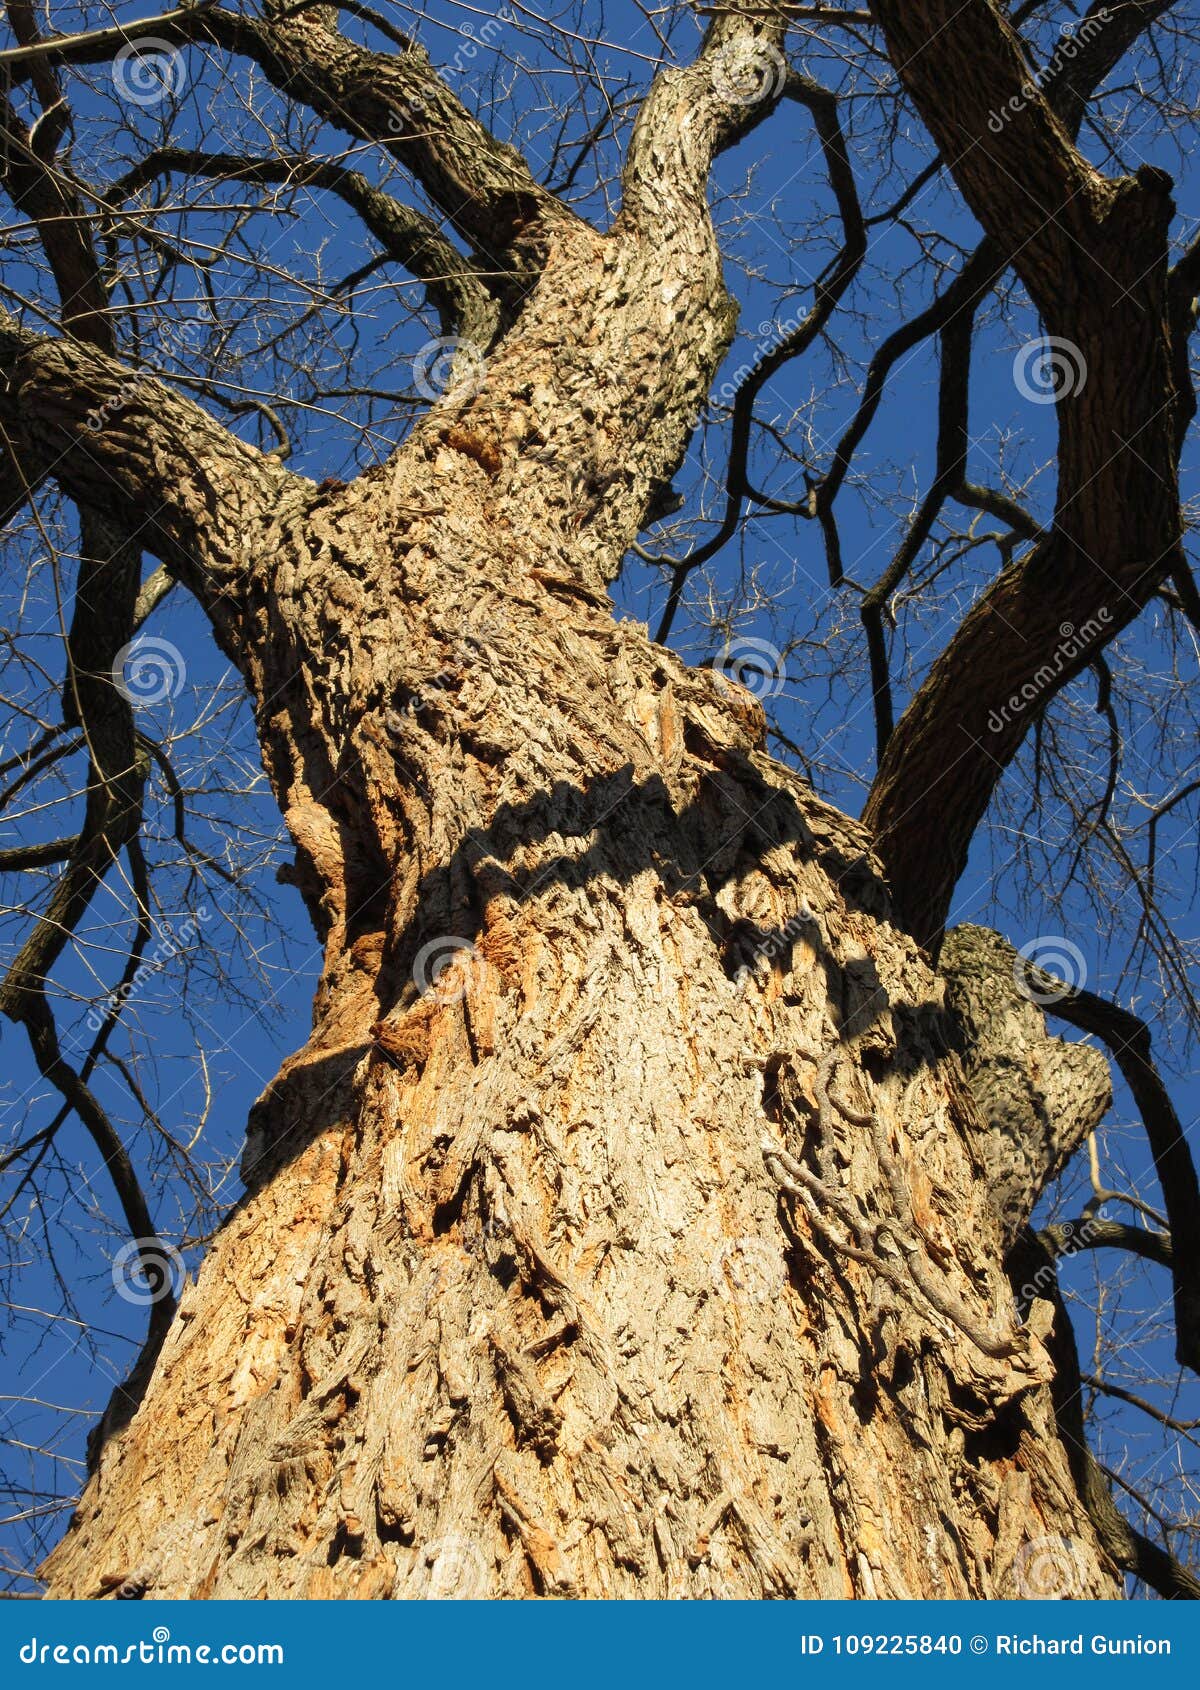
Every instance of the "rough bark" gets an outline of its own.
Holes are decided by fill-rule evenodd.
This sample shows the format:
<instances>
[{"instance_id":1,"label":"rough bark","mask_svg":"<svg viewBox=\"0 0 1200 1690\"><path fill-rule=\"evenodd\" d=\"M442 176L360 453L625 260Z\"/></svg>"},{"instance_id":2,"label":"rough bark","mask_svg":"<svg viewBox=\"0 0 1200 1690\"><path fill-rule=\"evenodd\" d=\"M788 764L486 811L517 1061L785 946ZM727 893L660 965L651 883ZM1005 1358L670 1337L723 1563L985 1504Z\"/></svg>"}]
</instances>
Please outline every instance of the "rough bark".
<instances>
[{"instance_id":1,"label":"rough bark","mask_svg":"<svg viewBox=\"0 0 1200 1690\"><path fill-rule=\"evenodd\" d=\"M1113 1099L1108 1059L1094 1046L1048 1037L1042 1012L1018 984L1021 961L1014 947L993 931L965 924L948 933L940 958L940 968L948 983L947 999L958 1020L964 1069L984 1127L980 1153L988 1174L992 1202L1006 1245L1011 1245L1028 1223L1039 1196L1101 1122Z\"/></svg>"},{"instance_id":2,"label":"rough bark","mask_svg":"<svg viewBox=\"0 0 1200 1690\"><path fill-rule=\"evenodd\" d=\"M52 1594L94 1596L125 1582L158 1596L423 1595L452 1578L460 1593L702 1596L991 1595L1005 1590L1027 1537L1064 1534L1085 1546L1088 1594L1111 1594L1049 1416L1046 1357L1032 1328L1018 1329L981 1171L967 1149L971 1104L945 1037L938 985L912 943L890 927L862 834L762 756L757 705L682 666L581 599L500 602L479 583L464 603L463 520L445 522L428 588L450 634L471 608L495 619L459 675L371 756L378 831L403 836L403 859L370 910L358 907L326 809L292 817L307 875L319 877L332 941L313 1037L259 1104L251 1143L253 1190L189 1287L140 1412L105 1451L76 1523L49 1566ZM408 979L420 947L445 934L470 945L455 982L417 994ZM307 583L314 609L346 577L315 561ZM748 981L731 980L759 944L777 961ZM781 936L803 909L814 911L789 946Z\"/></svg>"},{"instance_id":3,"label":"rough bark","mask_svg":"<svg viewBox=\"0 0 1200 1690\"><path fill-rule=\"evenodd\" d=\"M764 755L761 707L732 682L685 667L632 624L614 625L603 589L651 485L671 471L686 437L687 407L720 356L728 314L711 247L692 241L563 235L520 325L490 361L482 391L436 407L393 463L348 488L284 498L245 574L233 633L257 700L266 763L297 844L296 875L327 948L312 1036L256 1107L246 1150L247 1196L188 1289L138 1414L106 1447L73 1528L48 1565L52 1595L383 1595L980 1596L1009 1591L1026 1540L1050 1533L1078 1540L1087 1594L1114 1594L1053 1427L1046 1356L1034 1327L1017 1325L984 1172L970 1145L979 1129L929 963L895 927L866 836ZM427 946L457 967L432 980Z\"/></svg>"},{"instance_id":4,"label":"rough bark","mask_svg":"<svg viewBox=\"0 0 1200 1690\"><path fill-rule=\"evenodd\" d=\"M431 83L416 54L380 66L360 49L320 43L321 15L270 7L272 30L211 7L185 24L195 38L230 42L352 132L374 134L418 95L439 117L395 143L434 196L458 202L460 234L537 266L537 282L488 358L485 379L436 405L388 465L321 490L230 441L198 411L147 383L130 391L113 359L0 324L0 359L19 376L0 401L22 484L51 471L77 497L102 483L201 601L254 695L266 768L296 844L295 875L326 951L310 1037L255 1107L246 1141L247 1194L187 1288L136 1415L106 1440L75 1521L46 1568L52 1596L986 1596L1016 1593L1029 1540L1071 1540L1076 1595L1116 1595L1055 1426L1043 1321L1017 1318L975 1110L931 963L890 913L868 836L765 755L759 703L711 671L690 671L632 624L614 624L605 592L655 493L676 469L732 329L704 188L713 156L755 119L718 96L707 59L658 77L632 139L621 219L600 236L530 187L524 168ZM782 24L718 20L705 50L780 38ZM123 392L113 427L85 434L87 414Z\"/></svg>"}]
</instances>

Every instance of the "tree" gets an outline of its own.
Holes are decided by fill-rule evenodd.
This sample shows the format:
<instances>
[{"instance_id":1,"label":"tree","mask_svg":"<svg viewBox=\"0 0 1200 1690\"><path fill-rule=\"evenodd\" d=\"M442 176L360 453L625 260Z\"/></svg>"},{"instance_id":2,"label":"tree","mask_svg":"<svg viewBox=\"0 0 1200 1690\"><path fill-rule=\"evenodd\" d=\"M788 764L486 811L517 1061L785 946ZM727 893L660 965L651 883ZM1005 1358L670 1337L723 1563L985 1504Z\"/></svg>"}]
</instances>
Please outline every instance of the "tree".
<instances>
[{"instance_id":1,"label":"tree","mask_svg":"<svg viewBox=\"0 0 1200 1690\"><path fill-rule=\"evenodd\" d=\"M1080 1364L1054 1266L1070 1235L1030 1224L1040 1197L1106 1115L1110 1070L1096 1045L1048 1037L1041 1005L1110 1046L1141 1112L1161 1188L1162 1224L1117 1224L1087 1211L1086 1247L1126 1247L1172 1275L1179 1364L1197 1367L1200 1191L1144 1022L1091 992L1060 986L994 934L946 927L972 842L1030 729L1148 608L1200 626L1184 545L1178 468L1194 406L1187 358L1200 246L1173 260L1171 180L1159 165L1091 160L1078 139L1099 88L1130 55L1161 50L1169 0L1098 6L1035 78L1035 39L1063 8L965 0L876 0L869 10L765 4L653 13L654 73L626 92L586 81L592 18L547 22L514 8L580 90L548 106L559 129L549 173L537 175L393 15L361 4L190 4L133 25L54 27L12 0L2 168L21 243L0 326L5 513L55 546L40 511L53 489L79 512L59 723L31 733L14 766L26 782L67 745L87 762L82 815L72 835L13 848L6 870L52 874L0 993L62 1108L7 1158L19 1172L73 1112L111 1175L143 1275L164 1274L146 1187L92 1080L122 1019L119 985L81 1065L66 1056L48 984L104 887L127 885L134 930L121 985L142 966L154 925L143 830L153 781L179 799L172 839L197 874L217 859L189 841L171 757L138 727L127 681L138 632L177 582L250 693L265 773L296 850L291 872L324 950L311 1034L254 1107L241 1164L247 1193L214 1236L194 1285L153 1301L144 1349L93 1438L91 1482L46 1571L52 1594L383 1597L390 1594L844 1596L1028 1594L1047 1555L1072 1595L1116 1595L1122 1570L1173 1596L1200 1590L1184 1562L1122 1514L1083 1435ZM836 501L895 359L933 334L940 340L937 464L888 568L860 597L879 759L860 822L834 810L794 768L771 758L752 666L688 665L664 643L709 559L742 532L747 507L820 528L834 585L845 578ZM935 157L892 135L900 223L922 183L941 177L983 232L931 303L880 343L847 432L798 500L761 491L759 395L851 309L871 243L844 112L883 66L876 121L924 127ZM814 128L838 234L804 310L733 385L722 519L706 541L676 554L672 490L736 332L709 192L719 163L796 107ZM971 336L985 301L1016 282L1083 375L1058 393L1057 497L1040 523L1017 488L968 480ZM395 446L380 450L368 351L307 327L387 263L422 281L442 334L423 353L424 406ZM211 285L245 261L261 303L291 292L289 340L261 328L256 349L306 372L309 408L349 387L363 436L355 474L317 482L289 466L285 394L227 381L245 323ZM895 714L889 621L898 589L932 556L939 577L987 539L1002 560ZM319 194L360 218L377 252L335 286L317 275L302 308L249 230ZM182 100L178 67L197 58L229 78L243 109L236 146L207 144ZM612 584L638 555L670 580L658 634L612 615ZM179 334L180 274L207 276L203 343L146 357L146 328ZM117 143L102 114L108 67L159 81ZM801 65L797 41L840 59L855 88L827 86ZM998 521L1000 534L955 533L947 502ZM24 281L40 250L58 295L51 311ZM1076 834L1111 830L1112 797ZM538 82L512 52L517 101Z\"/></svg>"}]
</instances>

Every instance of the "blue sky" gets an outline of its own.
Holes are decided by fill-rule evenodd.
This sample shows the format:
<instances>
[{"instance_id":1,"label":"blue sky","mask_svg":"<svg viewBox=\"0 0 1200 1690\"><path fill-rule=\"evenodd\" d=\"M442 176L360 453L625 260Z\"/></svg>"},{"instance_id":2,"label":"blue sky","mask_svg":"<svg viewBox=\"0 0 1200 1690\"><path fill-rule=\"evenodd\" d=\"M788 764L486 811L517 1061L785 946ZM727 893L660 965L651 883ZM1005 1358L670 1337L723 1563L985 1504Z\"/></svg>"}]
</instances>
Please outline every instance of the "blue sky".
<instances>
[{"instance_id":1,"label":"blue sky","mask_svg":"<svg viewBox=\"0 0 1200 1690\"><path fill-rule=\"evenodd\" d=\"M130 1024L135 1051L158 1062L151 1102L162 1125L186 1139L200 1120L213 1166L237 1149L248 1109L287 1052L303 1041L319 959L299 897L273 878L287 841L259 771L249 708L200 615L177 589L145 630L171 649L168 695L138 711L142 729L169 746L181 779L200 790L192 842L221 860L263 858L254 886L262 909L235 912L225 883L188 874L171 845L171 810L160 782L152 809L161 967L139 992ZM392 269L365 285L356 317L334 325L328 342L397 402L335 397L315 410L299 376L271 365L264 347L304 302L299 288L256 295L250 255L324 285L360 265L371 246L336 201L305 192L292 219L252 216L245 229L246 259L231 251L212 274L223 305L215 315L186 269L162 318L186 325L176 338L156 328L140 356L166 372L188 370L198 351L233 380L291 398L297 469L347 476L400 440L411 416L412 359L438 330L414 288ZM36 1401L0 1403L7 1472L19 1484L29 1457L19 1446L53 1442L60 1461L37 1463L38 1480L63 1496L75 1490L85 1431L141 1341L141 1312L112 1294L111 1196L81 1128L65 1126L39 1209L20 1204L18 1311L3 1332L4 1392ZM831 590L815 524L762 514L749 520L709 571L715 597L743 605L732 632L779 648L785 684L771 702L779 728L806 753L828 798L857 813L874 766L874 738L854 586ZM806 307L839 236L809 116L787 104L716 169L713 199L742 325L716 393ZM1085 982L1157 1016L1167 992L1126 970L1131 894L1111 886L1109 917L1080 891L1055 902L1052 865L1063 862L1066 802L1050 793L1030 820L1035 768L1031 751L1012 770L956 894L953 918L997 925L1017 944L1040 941L1081 957ZM874 226L866 265L830 342L780 372L764 390L757 412L819 471L856 405L870 347L931 296L930 252L951 270L980 234L945 184L936 180L914 198L903 226ZM418 35L463 98L522 148L538 175L551 166L547 108L571 80L543 31L522 33L501 14L441 3L419 7ZM934 456L937 350L927 343L900 362L841 509L848 574L867 585L887 566L912 494L927 485ZM971 477L996 485L1011 473L1037 518L1053 508L1053 409L1030 398L1015 373L1041 329L1017 288L981 322L973 354ZM1164 614L1149 613L1120 643L1121 673L1146 696L1125 724L1130 787L1162 798L1185 780L1196 752L1185 701L1196 652L1171 641ZM1081 1258L1065 1269L1066 1282L1101 1310L1100 1318L1155 1401L1181 1415L1200 1415L1194 1383L1175 1393L1166 1275L1141 1269L1119 1286L1110 1259ZM52 568L45 533L17 537L4 578L7 696L32 703L61 672L59 601L70 593L71 558ZM894 657L900 703L998 565L995 546L968 549L919 601L900 607ZM267 95L255 117L213 60L187 52L172 137L184 143L217 130L226 150L260 147L279 104ZM663 50L644 14L630 4L555 9L598 45L575 52L635 95ZM100 950L114 916L128 928L128 899L115 879L58 979L60 1019L80 1037L88 1009L120 977L120 948ZM161 112L118 104L103 67L73 81L77 167L108 180L128 161L108 125L119 114L151 137ZM918 131L883 170L880 119L865 100L846 107L860 194L868 214L888 206L929 157ZM1086 675L1050 717L1062 745L1060 785L1087 795L1103 789L1107 761ZM0 1126L18 1138L44 1127L56 1107L28 1058L23 1031L0 1029ZM1195 810L1183 806L1162 829L1161 876L1178 936L1194 942ZM1178 177L1179 239L1189 237L1199 209L1190 172L1148 108L1129 104L1122 163L1158 162ZM726 433L714 412L677 481L695 540L709 536ZM1110 1172L1151 1196L1150 1156L1120 1092L1105 1140ZM173 1159L118 1072L96 1081L144 1168ZM577 210L605 224L615 208L612 175L624 137L623 118L575 183ZM1155 1023L1178 1110L1193 1132L1200 1092L1191 1041L1168 1033L1170 1016ZM1145 1420L1107 1411L1107 1437L1134 1449L1141 1472L1168 1484L1171 1458ZM632 560L616 594L619 613L655 624L665 599L662 573ZM763 437L756 446L753 479L777 497L796 498L804 474ZM18 830L0 813L0 846L69 831L69 803L33 807ZM692 662L719 657L722 643L700 613L684 613L672 639ZM52 1222L81 1325L41 1314L59 1305L42 1229ZM168 1181L154 1198L161 1231L175 1243L187 1204ZM3 276L10 286L46 297L10 235ZM195 239L214 239L229 221L217 194L190 226ZM696 20L681 16L669 44L685 60L697 42ZM819 50L794 53L809 73L829 81L836 69ZM196 925L186 967L166 952L188 918ZM28 928L18 912L2 915L8 955ZM592 89L572 126L581 135L601 106ZM1039 854L1022 878L1019 853L1036 832ZM23 1553L25 1521L3 1528L15 1555ZM381 9L411 31L413 8L386 3ZM20 748L28 730L15 722L0 757ZM1061 1199L1064 1213L1078 1212L1078 1174ZM62 30L78 25L79 7L54 11ZM215 1206L237 1195L228 1181L208 1193ZM327 131L320 144L339 157L345 139ZM381 162L363 150L352 162L373 173ZM70 525L48 532L70 554ZM1080 1315L1084 1352L1092 1345L1091 1317ZM4 911L24 893L8 876ZM1188 450L1185 490L1190 496L1196 454ZM1085 132L1083 143L1101 161L1101 142ZM249 789L227 805L217 788Z\"/></svg>"}]
</instances>

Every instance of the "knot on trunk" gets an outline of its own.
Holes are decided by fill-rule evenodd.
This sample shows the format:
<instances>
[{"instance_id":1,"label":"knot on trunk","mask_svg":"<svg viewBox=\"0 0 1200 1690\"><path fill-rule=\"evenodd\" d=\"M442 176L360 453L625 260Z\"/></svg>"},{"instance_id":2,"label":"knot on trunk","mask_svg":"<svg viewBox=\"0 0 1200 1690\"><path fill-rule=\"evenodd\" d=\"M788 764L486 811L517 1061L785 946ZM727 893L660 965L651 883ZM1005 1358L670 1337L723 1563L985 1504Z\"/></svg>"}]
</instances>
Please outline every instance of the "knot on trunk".
<instances>
[{"instance_id":1,"label":"knot on trunk","mask_svg":"<svg viewBox=\"0 0 1200 1690\"><path fill-rule=\"evenodd\" d=\"M984 1129L975 1144L987 1172L992 1206L1007 1249L1027 1223L1041 1193L1101 1121L1113 1098L1107 1057L1093 1046L1048 1036L1042 1011L1019 982L1023 976L1017 950L995 931L964 924L947 934L938 965L946 983L946 1000L957 1022L959 1055Z\"/></svg>"}]
</instances>

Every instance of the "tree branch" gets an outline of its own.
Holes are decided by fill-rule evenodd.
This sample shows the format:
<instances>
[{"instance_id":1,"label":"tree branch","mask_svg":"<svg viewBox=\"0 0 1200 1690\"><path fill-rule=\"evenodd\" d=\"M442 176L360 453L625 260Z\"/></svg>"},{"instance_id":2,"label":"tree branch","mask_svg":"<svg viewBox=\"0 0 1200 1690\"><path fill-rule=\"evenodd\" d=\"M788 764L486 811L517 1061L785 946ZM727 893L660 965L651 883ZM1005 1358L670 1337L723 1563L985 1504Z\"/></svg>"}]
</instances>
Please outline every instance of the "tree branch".
<instances>
[{"instance_id":1,"label":"tree branch","mask_svg":"<svg viewBox=\"0 0 1200 1690\"><path fill-rule=\"evenodd\" d=\"M156 37L171 45L208 43L249 58L280 93L305 105L343 133L385 146L423 186L449 222L509 278L540 268L547 228L575 216L535 180L517 149L500 142L460 102L434 70L425 49L410 40L406 51L388 54L353 43L332 26L327 5L301 10L277 0L265 0L262 16L240 14L216 5L187 8L156 26ZM53 58L63 63L96 63L110 59L125 38L106 31L106 40L79 39L58 45Z\"/></svg>"},{"instance_id":2,"label":"tree branch","mask_svg":"<svg viewBox=\"0 0 1200 1690\"><path fill-rule=\"evenodd\" d=\"M702 211L707 219L707 186L714 159L763 122L779 104L788 75L782 48L787 23L777 14L761 20L732 12L714 19L706 32L700 53L691 64L660 69L638 114L622 175L622 224L631 224L653 238L671 238Z\"/></svg>"},{"instance_id":3,"label":"tree branch","mask_svg":"<svg viewBox=\"0 0 1200 1690\"><path fill-rule=\"evenodd\" d=\"M809 110L819 138L828 179L837 204L843 232L843 246L827 276L818 281L812 306L803 318L762 355L740 385L734 399L724 512L718 532L686 558L657 560L674 564L671 590L655 637L661 644L668 638L689 573L721 550L737 529L744 499L753 495L748 480L748 462L755 404L764 384L788 362L806 351L819 336L860 267L867 248L866 230L835 94L809 78L789 70L784 86L788 97Z\"/></svg>"},{"instance_id":4,"label":"tree branch","mask_svg":"<svg viewBox=\"0 0 1200 1690\"><path fill-rule=\"evenodd\" d=\"M0 66L13 67L44 63L94 62L88 55L101 59L119 51L122 46L175 24L187 22L191 13L214 4L216 0L192 0L189 4L137 21L78 33L68 36L51 37L0 51Z\"/></svg>"},{"instance_id":5,"label":"tree branch","mask_svg":"<svg viewBox=\"0 0 1200 1690\"><path fill-rule=\"evenodd\" d=\"M1039 1286L1038 1295L1051 1304L1054 1317L1046 1341L1055 1369L1051 1390L1056 1423L1081 1500L1103 1548L1117 1566L1139 1578L1165 1598L1200 1599L1200 1581L1172 1555L1133 1527L1116 1505L1106 1475L1088 1447L1082 1413L1082 1379L1073 1327L1057 1282L1054 1258L1043 1240L1026 1231L1010 1258L1009 1275L1013 1285Z\"/></svg>"},{"instance_id":6,"label":"tree branch","mask_svg":"<svg viewBox=\"0 0 1200 1690\"><path fill-rule=\"evenodd\" d=\"M221 180L320 188L334 193L358 215L388 255L424 282L446 333L461 333L484 351L490 346L498 325L498 308L477 271L442 234L433 221L379 189L360 172L332 162L295 155L261 158L204 152L194 149L163 147L144 158L104 195L107 202L121 204L154 179L175 173Z\"/></svg>"},{"instance_id":7,"label":"tree branch","mask_svg":"<svg viewBox=\"0 0 1200 1690\"><path fill-rule=\"evenodd\" d=\"M1040 996L1047 999L1047 1012L1102 1040L1111 1052L1138 1107L1155 1164L1170 1233L1176 1334L1176 1358L1180 1364L1200 1373L1200 1184L1182 1124L1152 1056L1150 1028L1135 1014L1085 989L1068 989L1048 975L1027 965L1027 975Z\"/></svg>"},{"instance_id":8,"label":"tree branch","mask_svg":"<svg viewBox=\"0 0 1200 1690\"><path fill-rule=\"evenodd\" d=\"M863 598L859 612L866 632L876 727L877 757L881 763L893 730L894 720L884 619L890 601L923 549L947 499L965 482L968 442L970 356L974 319L973 308L965 307L954 313L942 327L935 476L889 566Z\"/></svg>"},{"instance_id":9,"label":"tree branch","mask_svg":"<svg viewBox=\"0 0 1200 1690\"><path fill-rule=\"evenodd\" d=\"M256 535L287 490L303 491L308 483L226 431L200 408L155 380L77 341L40 336L25 329L0 308L0 432L8 448L0 490L0 521L8 521L34 488L49 476L84 507L120 510L125 532L157 555L192 589L231 639L236 635L235 607L225 596L232 590L244 592Z\"/></svg>"},{"instance_id":10,"label":"tree branch","mask_svg":"<svg viewBox=\"0 0 1200 1690\"><path fill-rule=\"evenodd\" d=\"M65 861L69 858L76 843L74 836L51 841L0 850L0 873L23 871L33 868L46 866Z\"/></svg>"},{"instance_id":11,"label":"tree branch","mask_svg":"<svg viewBox=\"0 0 1200 1690\"><path fill-rule=\"evenodd\" d=\"M1169 1235L1120 1222L1106 1221L1090 1216L1067 1225L1052 1225L1043 1229L1045 1236L1054 1246L1056 1253L1061 1254L1068 1250L1073 1254L1083 1250L1118 1249L1173 1270L1174 1260Z\"/></svg>"},{"instance_id":12,"label":"tree branch","mask_svg":"<svg viewBox=\"0 0 1200 1690\"><path fill-rule=\"evenodd\" d=\"M1061 35L1051 56L1042 88L1071 134L1077 133L1091 97L1147 28L1176 4L1178 0L1093 0L1086 13Z\"/></svg>"},{"instance_id":13,"label":"tree branch","mask_svg":"<svg viewBox=\"0 0 1200 1690\"><path fill-rule=\"evenodd\" d=\"M1109 181L1082 158L1049 100L1030 87L1019 39L989 0L880 0L877 9L891 55L972 209L1020 276L1071 366L1057 410L1060 430L1059 485L1053 530L1026 558L1006 568L942 652L888 744L864 813L891 881L898 917L921 942L936 949L971 838L1034 713L1005 701L1037 696L1039 708L1092 661L1100 647L1134 619L1180 558L1178 447L1194 398L1178 386L1178 358L1166 325L1168 226L1173 209L1164 172L1143 166L1135 176ZM1044 671L1070 629L1094 629L1046 681Z\"/></svg>"},{"instance_id":14,"label":"tree branch","mask_svg":"<svg viewBox=\"0 0 1200 1690\"><path fill-rule=\"evenodd\" d=\"M1102 1053L1089 1046L1047 1036L1043 1012L1019 987L1014 972L1017 952L1001 935L967 923L948 932L939 965L947 983L947 1000L960 1028L963 1067L985 1131L978 1150L988 1175L989 1199L1007 1247L1026 1225L1041 1194L1103 1118L1113 1098L1108 1064Z\"/></svg>"}]
</instances>

